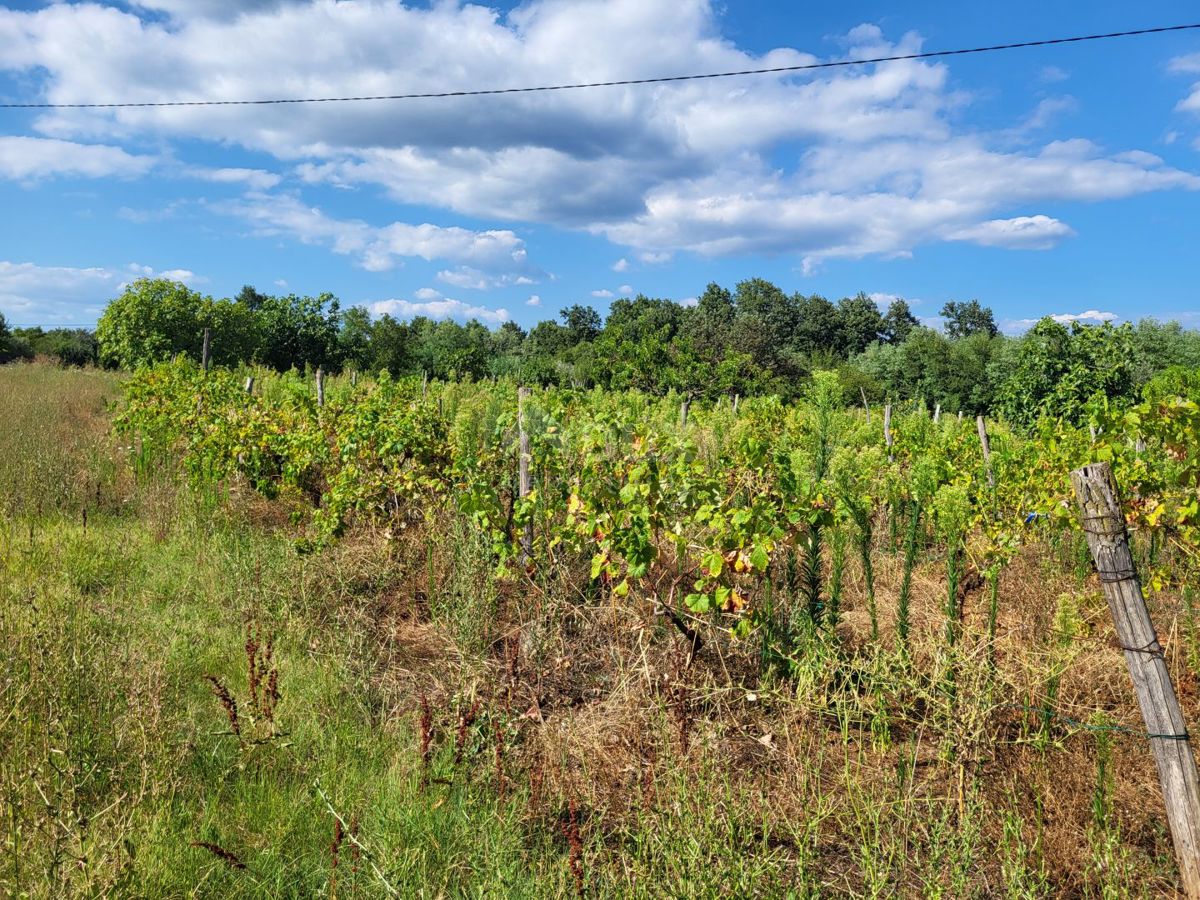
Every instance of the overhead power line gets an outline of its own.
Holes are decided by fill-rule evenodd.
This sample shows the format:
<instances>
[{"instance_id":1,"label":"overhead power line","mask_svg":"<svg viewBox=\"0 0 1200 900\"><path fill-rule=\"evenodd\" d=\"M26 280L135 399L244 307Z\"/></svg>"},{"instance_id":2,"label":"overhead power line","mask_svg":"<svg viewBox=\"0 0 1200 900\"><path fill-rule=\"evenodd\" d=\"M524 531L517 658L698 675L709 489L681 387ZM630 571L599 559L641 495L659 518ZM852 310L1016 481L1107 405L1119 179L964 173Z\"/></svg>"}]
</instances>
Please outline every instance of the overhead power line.
<instances>
[{"instance_id":1,"label":"overhead power line","mask_svg":"<svg viewBox=\"0 0 1200 900\"><path fill-rule=\"evenodd\" d=\"M893 62L931 59L1027 48L1031 48L1200 29L1200 23L1194 23L1124 31L927 52L743 70L619 80L519 87L379 95L260 99L69 103L0 103L2 109L93 109L268 105L432 99L546 92L704 80L742 76L788 73Z\"/></svg>"}]
</instances>

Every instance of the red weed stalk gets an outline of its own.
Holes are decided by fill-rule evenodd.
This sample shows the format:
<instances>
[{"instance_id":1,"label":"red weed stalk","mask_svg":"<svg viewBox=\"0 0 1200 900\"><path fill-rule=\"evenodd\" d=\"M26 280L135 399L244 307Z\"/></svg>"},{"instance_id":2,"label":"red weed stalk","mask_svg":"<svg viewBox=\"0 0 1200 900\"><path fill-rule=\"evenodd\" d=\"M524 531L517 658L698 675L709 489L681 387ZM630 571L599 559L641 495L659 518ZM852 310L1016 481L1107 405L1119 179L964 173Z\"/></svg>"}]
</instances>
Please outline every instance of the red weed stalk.
<instances>
[{"instance_id":1,"label":"red weed stalk","mask_svg":"<svg viewBox=\"0 0 1200 900\"><path fill-rule=\"evenodd\" d=\"M239 870L245 870L247 867L236 855L214 843L202 841L193 841L190 846L204 849L220 859L232 868Z\"/></svg>"},{"instance_id":2,"label":"red weed stalk","mask_svg":"<svg viewBox=\"0 0 1200 900\"><path fill-rule=\"evenodd\" d=\"M214 675L208 674L202 677L210 683L212 692L224 709L233 734L241 740L241 728L236 701L226 686Z\"/></svg>"},{"instance_id":3,"label":"red weed stalk","mask_svg":"<svg viewBox=\"0 0 1200 900\"><path fill-rule=\"evenodd\" d=\"M481 704L481 698L476 698L472 704L465 712L460 708L456 737L454 762L456 766L461 763L466 746L469 729L476 720Z\"/></svg>"},{"instance_id":4,"label":"red weed stalk","mask_svg":"<svg viewBox=\"0 0 1200 900\"><path fill-rule=\"evenodd\" d=\"M577 895L583 897L584 893L583 846L578 821L577 807L575 797L570 797L568 807L568 819L559 825L569 847L568 865L574 881Z\"/></svg>"},{"instance_id":5,"label":"red weed stalk","mask_svg":"<svg viewBox=\"0 0 1200 900\"><path fill-rule=\"evenodd\" d=\"M334 829L333 838L331 844L331 865L330 888L330 896L331 900L336 900L337 878L337 870L339 863L339 858L340 850L344 837L341 819L334 815Z\"/></svg>"},{"instance_id":6,"label":"red weed stalk","mask_svg":"<svg viewBox=\"0 0 1200 900\"><path fill-rule=\"evenodd\" d=\"M421 713L419 719L419 730L420 752L423 769L422 784L427 783L432 751L433 723L432 711L427 693L422 692L420 700Z\"/></svg>"},{"instance_id":7,"label":"red weed stalk","mask_svg":"<svg viewBox=\"0 0 1200 900\"><path fill-rule=\"evenodd\" d=\"M503 800L506 795L506 782L504 762L506 738L502 724L498 720L493 722L494 752L494 760L497 794L499 799Z\"/></svg>"}]
</instances>

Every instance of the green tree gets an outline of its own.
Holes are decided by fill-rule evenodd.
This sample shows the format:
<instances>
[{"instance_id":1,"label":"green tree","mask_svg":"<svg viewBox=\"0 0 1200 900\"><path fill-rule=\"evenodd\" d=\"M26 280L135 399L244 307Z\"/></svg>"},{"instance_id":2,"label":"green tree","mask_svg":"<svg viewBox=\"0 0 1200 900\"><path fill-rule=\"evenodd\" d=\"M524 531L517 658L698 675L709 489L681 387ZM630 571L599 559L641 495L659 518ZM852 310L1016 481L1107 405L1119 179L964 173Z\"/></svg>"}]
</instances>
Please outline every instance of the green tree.
<instances>
[{"instance_id":1,"label":"green tree","mask_svg":"<svg viewBox=\"0 0 1200 900\"><path fill-rule=\"evenodd\" d=\"M168 359L181 352L199 361L204 327L205 298L181 283L165 279L141 278L128 285L120 296L110 302L99 319L96 332L101 364L106 366L131 369ZM215 346L221 346L221 336L217 334Z\"/></svg>"},{"instance_id":2,"label":"green tree","mask_svg":"<svg viewBox=\"0 0 1200 900\"><path fill-rule=\"evenodd\" d=\"M1132 326L1113 327L1109 322L1099 326L1088 326L1075 322L1069 328L1047 317L1042 319L1018 342L1008 363L997 375L1001 379L996 398L998 408L1012 421L1030 425L1042 414L1078 423L1086 417L1091 402L1104 396L1118 405L1133 402L1137 396L1135 375L1137 362Z\"/></svg>"},{"instance_id":3,"label":"green tree","mask_svg":"<svg viewBox=\"0 0 1200 900\"><path fill-rule=\"evenodd\" d=\"M87 329L53 329L46 331L40 328L17 329L14 333L15 337L26 344L33 354L54 357L62 366L75 366L79 367L96 364L98 359L95 335Z\"/></svg>"},{"instance_id":4,"label":"green tree","mask_svg":"<svg viewBox=\"0 0 1200 900\"><path fill-rule=\"evenodd\" d=\"M560 313L568 346L573 346L593 340L601 333L602 320L596 310L591 307L576 304L563 309Z\"/></svg>"},{"instance_id":5,"label":"green tree","mask_svg":"<svg viewBox=\"0 0 1200 900\"><path fill-rule=\"evenodd\" d=\"M899 344L905 341L914 328L919 327L919 321L912 313L908 303L902 299L898 298L889 304L887 312L883 317L882 334L883 340L888 343Z\"/></svg>"},{"instance_id":6,"label":"green tree","mask_svg":"<svg viewBox=\"0 0 1200 900\"><path fill-rule=\"evenodd\" d=\"M953 338L963 337L976 333L985 333L990 336L996 335L998 331L991 308L982 306L977 299L963 302L951 300L944 305L940 313L945 319L945 329L948 335Z\"/></svg>"},{"instance_id":7,"label":"green tree","mask_svg":"<svg viewBox=\"0 0 1200 900\"><path fill-rule=\"evenodd\" d=\"M373 326L369 312L364 306L354 306L343 313L338 341L339 345L339 355L344 365L352 366L359 371L373 368L373 352L372 348L373 334Z\"/></svg>"},{"instance_id":8,"label":"green tree","mask_svg":"<svg viewBox=\"0 0 1200 900\"><path fill-rule=\"evenodd\" d=\"M843 298L838 305L838 312L841 320L843 351L850 354L860 353L869 345L879 340L884 330L884 322L877 305L865 293L861 292L853 298Z\"/></svg>"},{"instance_id":9,"label":"green tree","mask_svg":"<svg viewBox=\"0 0 1200 900\"><path fill-rule=\"evenodd\" d=\"M33 352L28 343L11 331L3 314L0 312L0 364L20 359L26 359L33 357Z\"/></svg>"},{"instance_id":10,"label":"green tree","mask_svg":"<svg viewBox=\"0 0 1200 900\"><path fill-rule=\"evenodd\" d=\"M280 371L321 367L331 371L338 369L341 363L340 348L341 315L339 301L331 294L325 293L315 297L292 295L280 297L259 295L258 307L254 310L258 326L258 344L255 355L259 361ZM249 303L240 305L251 308Z\"/></svg>"}]
</instances>

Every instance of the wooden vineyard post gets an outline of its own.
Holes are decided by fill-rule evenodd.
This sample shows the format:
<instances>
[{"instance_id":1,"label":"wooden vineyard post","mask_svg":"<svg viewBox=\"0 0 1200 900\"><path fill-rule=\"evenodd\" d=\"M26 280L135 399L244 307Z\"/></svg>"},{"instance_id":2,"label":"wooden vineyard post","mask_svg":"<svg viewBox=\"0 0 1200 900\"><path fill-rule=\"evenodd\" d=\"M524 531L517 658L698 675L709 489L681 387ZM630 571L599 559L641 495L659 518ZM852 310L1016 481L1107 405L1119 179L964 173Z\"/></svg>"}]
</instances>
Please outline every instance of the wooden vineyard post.
<instances>
[{"instance_id":1,"label":"wooden vineyard post","mask_svg":"<svg viewBox=\"0 0 1200 900\"><path fill-rule=\"evenodd\" d=\"M734 416L737 417L740 400L740 394L735 394L733 399L732 406L732 411Z\"/></svg>"},{"instance_id":2,"label":"wooden vineyard post","mask_svg":"<svg viewBox=\"0 0 1200 900\"><path fill-rule=\"evenodd\" d=\"M864 388L860 385L860 394L866 414L866 422L869 424L871 420L871 415L870 406L867 399Z\"/></svg>"},{"instance_id":3,"label":"wooden vineyard post","mask_svg":"<svg viewBox=\"0 0 1200 900\"><path fill-rule=\"evenodd\" d=\"M421 395L423 400L427 398L428 382L428 374L426 370L423 370L422 375Z\"/></svg>"},{"instance_id":4,"label":"wooden vineyard post","mask_svg":"<svg viewBox=\"0 0 1200 900\"><path fill-rule=\"evenodd\" d=\"M253 394L253 391L255 383L255 376L251 375L245 379L244 388L245 393L249 394Z\"/></svg>"},{"instance_id":5,"label":"wooden vineyard post","mask_svg":"<svg viewBox=\"0 0 1200 900\"><path fill-rule=\"evenodd\" d=\"M984 463L989 487L995 489L995 475L990 460L990 444L987 432L984 416L980 415L977 418L977 428L981 444Z\"/></svg>"},{"instance_id":6,"label":"wooden vineyard post","mask_svg":"<svg viewBox=\"0 0 1200 900\"><path fill-rule=\"evenodd\" d=\"M1168 821L1185 892L1191 900L1200 900L1200 777L1164 655L1148 612L1133 562L1115 478L1108 463L1095 463L1073 471L1071 477L1087 539L1133 683L1156 763Z\"/></svg>"},{"instance_id":7,"label":"wooden vineyard post","mask_svg":"<svg viewBox=\"0 0 1200 900\"><path fill-rule=\"evenodd\" d=\"M520 387L518 391L518 411L519 455L518 459L519 495L522 500L529 495L531 488L530 462L531 458L529 436L526 429L525 410L525 403L530 394L530 388ZM532 560L533 540L533 521L526 521L521 539L521 563L528 570Z\"/></svg>"},{"instance_id":8,"label":"wooden vineyard post","mask_svg":"<svg viewBox=\"0 0 1200 900\"><path fill-rule=\"evenodd\" d=\"M316 401L318 407L323 407L325 403L324 378L323 368L318 367L316 371Z\"/></svg>"},{"instance_id":9,"label":"wooden vineyard post","mask_svg":"<svg viewBox=\"0 0 1200 900\"><path fill-rule=\"evenodd\" d=\"M688 420L688 416L690 403L689 399L685 398L681 403L679 417L679 426L681 430L686 428Z\"/></svg>"},{"instance_id":10,"label":"wooden vineyard post","mask_svg":"<svg viewBox=\"0 0 1200 900\"><path fill-rule=\"evenodd\" d=\"M888 449L888 459L891 463L894 459L892 452L893 440L891 429L892 406L890 402L885 405L883 428L883 432L885 443Z\"/></svg>"},{"instance_id":11,"label":"wooden vineyard post","mask_svg":"<svg viewBox=\"0 0 1200 900\"><path fill-rule=\"evenodd\" d=\"M358 375L358 370L351 370L351 387L352 389L357 387Z\"/></svg>"},{"instance_id":12,"label":"wooden vineyard post","mask_svg":"<svg viewBox=\"0 0 1200 900\"><path fill-rule=\"evenodd\" d=\"M201 360L202 364L202 371L207 372L210 367L210 361L211 337L210 328L206 327L203 331Z\"/></svg>"},{"instance_id":13,"label":"wooden vineyard post","mask_svg":"<svg viewBox=\"0 0 1200 900\"><path fill-rule=\"evenodd\" d=\"M934 424L938 424L940 420L941 412L941 406L940 402L935 405L935 409L933 419Z\"/></svg>"}]
</instances>

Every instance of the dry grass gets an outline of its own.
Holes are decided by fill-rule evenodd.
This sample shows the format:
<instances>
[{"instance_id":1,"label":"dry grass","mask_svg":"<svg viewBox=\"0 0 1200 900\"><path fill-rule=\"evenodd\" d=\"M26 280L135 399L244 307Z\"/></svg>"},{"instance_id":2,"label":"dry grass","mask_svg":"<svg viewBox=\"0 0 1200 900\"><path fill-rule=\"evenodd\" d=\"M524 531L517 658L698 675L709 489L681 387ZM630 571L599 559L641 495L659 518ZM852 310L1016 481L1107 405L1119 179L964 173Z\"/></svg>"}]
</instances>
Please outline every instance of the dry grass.
<instances>
[{"instance_id":1,"label":"dry grass","mask_svg":"<svg viewBox=\"0 0 1200 900\"><path fill-rule=\"evenodd\" d=\"M905 663L892 651L901 557L877 554L876 587L882 631L879 648L870 646L862 575L848 562L838 647L819 640L800 654L789 678L762 671L758 637L738 643L717 627L704 629L705 646L689 667L684 639L637 598L586 603L547 589L562 573L504 587L495 641L479 654L456 646L445 624L430 620L428 599L448 573L450 554L438 547L430 581L427 560L410 561L415 580L400 579L378 624L387 660L379 679L395 708L411 716L422 691L441 707L440 731L452 731L453 699L480 692L491 710L505 710L514 736L508 762L531 788L530 827L556 827L570 803L578 804L595 883L638 893L651 873L675 872L682 896L709 896L659 857L630 858L630 846L660 832L685 829L693 840L721 835L741 863L706 858L732 880L711 882L774 894L767 884L858 895L1025 896L1171 894L1175 877L1156 776L1133 693L1096 580L1076 578L1045 545L1029 545L1002 573L995 674L986 665L987 589L980 578L964 595L962 639L952 655L944 645L946 577L940 559L922 561L913 576L911 662ZM1151 601L1189 719L1200 715L1194 674L1187 670L1180 644L1182 605L1173 595ZM1111 747L1110 786L1098 782L1099 736L1071 721L1094 723L1126 724L1132 732L1102 732ZM1099 820L1092 805L1098 790L1108 791L1111 814ZM426 546L417 538L396 552L402 569L408 553ZM1049 701L1059 715L1044 722L1037 709ZM948 696L944 683L952 667L956 689ZM681 852L669 841L660 853Z\"/></svg>"}]
</instances>

